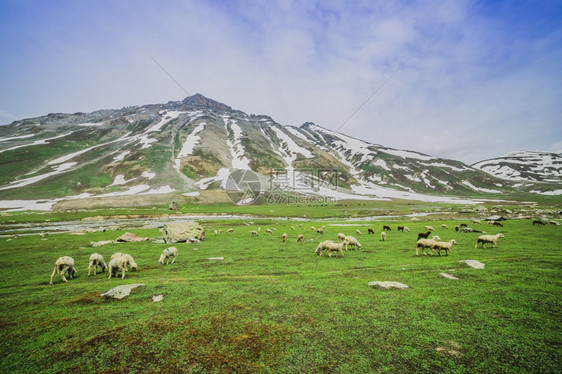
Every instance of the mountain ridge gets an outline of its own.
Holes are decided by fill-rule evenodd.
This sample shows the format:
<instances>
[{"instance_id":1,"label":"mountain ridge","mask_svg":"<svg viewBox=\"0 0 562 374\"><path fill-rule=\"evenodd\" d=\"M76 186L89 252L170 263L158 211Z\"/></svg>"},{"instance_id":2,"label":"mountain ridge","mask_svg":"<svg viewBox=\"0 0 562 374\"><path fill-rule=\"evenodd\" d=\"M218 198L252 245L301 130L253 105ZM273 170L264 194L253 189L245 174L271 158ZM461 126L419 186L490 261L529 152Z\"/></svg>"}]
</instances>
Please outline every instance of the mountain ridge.
<instances>
[{"instance_id":1,"label":"mountain ridge","mask_svg":"<svg viewBox=\"0 0 562 374\"><path fill-rule=\"evenodd\" d=\"M224 190L229 173L236 169L250 170L260 175L267 188L298 194L330 196L334 198L379 199L395 198L437 200L443 198L496 196L503 193L516 193L521 186L455 160L439 158L413 151L395 149L370 143L307 121L298 127L279 124L267 115L250 115L197 93L180 101L69 114L57 113L16 121L0 128L0 200L27 198L111 197L125 195L143 195L169 193L191 195L210 190ZM284 175L293 179L298 175L300 184L281 184L274 179ZM553 190L556 180L540 181L544 193ZM333 184L318 188L322 178L329 175ZM524 189L532 191L534 186L526 185Z\"/></svg>"}]
</instances>

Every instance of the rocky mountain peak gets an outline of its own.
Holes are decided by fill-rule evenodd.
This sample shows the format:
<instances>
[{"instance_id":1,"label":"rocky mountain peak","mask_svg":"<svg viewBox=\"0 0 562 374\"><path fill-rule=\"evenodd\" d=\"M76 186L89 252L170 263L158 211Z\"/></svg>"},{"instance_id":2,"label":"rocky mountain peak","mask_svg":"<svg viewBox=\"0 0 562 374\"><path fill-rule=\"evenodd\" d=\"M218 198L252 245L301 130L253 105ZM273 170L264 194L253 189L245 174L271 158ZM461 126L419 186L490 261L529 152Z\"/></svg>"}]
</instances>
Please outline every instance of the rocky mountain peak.
<instances>
[{"instance_id":1,"label":"rocky mountain peak","mask_svg":"<svg viewBox=\"0 0 562 374\"><path fill-rule=\"evenodd\" d=\"M191 96L186 97L185 99L181 101L181 104L191 107L193 110L193 107L198 108L205 108L214 110L219 111L232 111L231 107L227 105L214 100L208 98L199 93Z\"/></svg>"}]
</instances>

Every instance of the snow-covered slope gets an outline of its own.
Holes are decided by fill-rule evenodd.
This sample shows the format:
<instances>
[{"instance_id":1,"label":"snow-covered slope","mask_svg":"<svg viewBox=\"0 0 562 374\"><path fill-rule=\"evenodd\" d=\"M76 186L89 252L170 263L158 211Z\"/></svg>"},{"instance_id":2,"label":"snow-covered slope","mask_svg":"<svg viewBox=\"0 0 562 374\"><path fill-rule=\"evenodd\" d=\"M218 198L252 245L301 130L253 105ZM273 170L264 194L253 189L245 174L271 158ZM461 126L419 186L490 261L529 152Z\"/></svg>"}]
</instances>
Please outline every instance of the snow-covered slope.
<instances>
[{"instance_id":1,"label":"snow-covered slope","mask_svg":"<svg viewBox=\"0 0 562 374\"><path fill-rule=\"evenodd\" d=\"M225 188L230 173L235 169L250 170L261 175L263 191L289 191L293 193L322 195L337 198L377 199L398 198L439 201L461 200L457 197L492 195L512 190L512 182L500 179L458 161L435 158L429 155L372 144L310 123L298 127L284 126L265 115L250 115L198 94L181 101L98 111L90 113L55 114L18 121L0 128L0 200L40 199L61 199L171 193L193 196L202 191ZM552 158L549 174L555 169L559 176L559 159Z\"/></svg>"},{"instance_id":2,"label":"snow-covered slope","mask_svg":"<svg viewBox=\"0 0 562 374\"><path fill-rule=\"evenodd\" d=\"M498 178L509 181L516 182L515 187L520 187L524 186L531 191L536 193L551 194L562 194L562 153L531 151L518 151L509 153L502 157L481 161L472 165L472 167L482 170Z\"/></svg>"}]
</instances>

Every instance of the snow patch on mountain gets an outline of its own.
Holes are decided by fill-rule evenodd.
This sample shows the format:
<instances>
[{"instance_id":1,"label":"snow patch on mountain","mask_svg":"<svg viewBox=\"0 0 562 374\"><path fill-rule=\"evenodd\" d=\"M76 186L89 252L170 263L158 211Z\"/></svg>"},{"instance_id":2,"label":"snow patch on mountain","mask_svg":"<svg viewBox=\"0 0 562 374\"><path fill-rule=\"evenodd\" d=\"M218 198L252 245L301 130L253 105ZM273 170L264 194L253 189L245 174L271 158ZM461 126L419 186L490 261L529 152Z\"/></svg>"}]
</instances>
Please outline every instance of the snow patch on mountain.
<instances>
[{"instance_id":1,"label":"snow patch on mountain","mask_svg":"<svg viewBox=\"0 0 562 374\"><path fill-rule=\"evenodd\" d=\"M206 124L205 122L201 122L188 136L185 141L175 161L175 169L179 172L181 161L181 159L187 157L193 153L195 147L201 139L198 133L204 130Z\"/></svg>"},{"instance_id":2,"label":"snow patch on mountain","mask_svg":"<svg viewBox=\"0 0 562 374\"><path fill-rule=\"evenodd\" d=\"M65 137L73 133L73 131L72 131L57 136L45 139L36 140L35 142L28 144L20 145L11 147L6 149L0 150L0 153L25 147L33 146L38 145L44 145L49 144L50 141L61 138Z\"/></svg>"}]
</instances>

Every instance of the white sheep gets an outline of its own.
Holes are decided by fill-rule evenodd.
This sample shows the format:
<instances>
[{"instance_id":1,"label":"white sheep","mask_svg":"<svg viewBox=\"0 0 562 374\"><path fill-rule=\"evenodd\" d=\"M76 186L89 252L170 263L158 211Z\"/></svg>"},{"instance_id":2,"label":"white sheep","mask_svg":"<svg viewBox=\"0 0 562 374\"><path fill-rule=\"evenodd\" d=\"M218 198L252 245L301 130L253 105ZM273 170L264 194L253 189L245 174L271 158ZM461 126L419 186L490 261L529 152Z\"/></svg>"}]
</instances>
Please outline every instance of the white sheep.
<instances>
[{"instance_id":1,"label":"white sheep","mask_svg":"<svg viewBox=\"0 0 562 374\"><path fill-rule=\"evenodd\" d=\"M423 238L418 240L416 246L416 256L420 255L418 251L420 247L422 250L422 254L426 256L425 249L427 248L431 248L436 242L440 240L440 236L433 236L433 237L429 239L425 239Z\"/></svg>"},{"instance_id":2,"label":"white sheep","mask_svg":"<svg viewBox=\"0 0 562 374\"><path fill-rule=\"evenodd\" d=\"M350 236L346 236L344 242L346 251L348 250L348 246L354 246L358 249L361 249L362 247L362 246L355 237Z\"/></svg>"},{"instance_id":3,"label":"white sheep","mask_svg":"<svg viewBox=\"0 0 562 374\"><path fill-rule=\"evenodd\" d=\"M316 230L318 234L323 234L324 233L324 229L320 228L319 228Z\"/></svg>"},{"instance_id":4,"label":"white sheep","mask_svg":"<svg viewBox=\"0 0 562 374\"><path fill-rule=\"evenodd\" d=\"M380 241L386 241L386 232L384 231L382 231L380 235Z\"/></svg>"},{"instance_id":5,"label":"white sheep","mask_svg":"<svg viewBox=\"0 0 562 374\"><path fill-rule=\"evenodd\" d=\"M254 230L252 230L251 233L251 235L256 237L259 236L258 232Z\"/></svg>"},{"instance_id":6,"label":"white sheep","mask_svg":"<svg viewBox=\"0 0 562 374\"><path fill-rule=\"evenodd\" d=\"M110 260L115 258L119 256L122 256L126 258L127 259L127 263L131 268L133 270L137 270L137 265L133 258L130 254L127 254L119 252L117 253L115 253L111 256Z\"/></svg>"},{"instance_id":7,"label":"white sheep","mask_svg":"<svg viewBox=\"0 0 562 374\"><path fill-rule=\"evenodd\" d=\"M301 234L297 236L297 242L303 242L304 240L304 235Z\"/></svg>"},{"instance_id":8,"label":"white sheep","mask_svg":"<svg viewBox=\"0 0 562 374\"><path fill-rule=\"evenodd\" d=\"M437 248L439 256L441 256L441 250L445 250L446 255L448 255L451 250L452 246L457 244L457 242L453 239L449 240L451 241L446 242L442 242L440 241L431 246L431 256Z\"/></svg>"},{"instance_id":9,"label":"white sheep","mask_svg":"<svg viewBox=\"0 0 562 374\"><path fill-rule=\"evenodd\" d=\"M325 240L319 244L315 252L318 255L322 255L323 253L327 253L330 258L332 254L332 252L337 252L341 253L342 257L344 256L343 252L343 248L344 242L341 243L337 243L337 244L330 240Z\"/></svg>"},{"instance_id":10,"label":"white sheep","mask_svg":"<svg viewBox=\"0 0 562 374\"><path fill-rule=\"evenodd\" d=\"M70 279L73 279L75 274L78 273L74 267L74 259L68 256L63 256L59 257L55 263L55 266L50 278L50 285L54 284L53 283L53 277L58 273L61 277L64 282L68 282L64 275L68 270L68 275Z\"/></svg>"},{"instance_id":11,"label":"white sheep","mask_svg":"<svg viewBox=\"0 0 562 374\"><path fill-rule=\"evenodd\" d=\"M106 267L103 256L97 253L95 253L90 256L89 261L88 272L88 276L90 276L91 269L93 266L94 270L94 275L97 275L97 266L99 265L101 268L101 272L103 272L104 271Z\"/></svg>"},{"instance_id":12,"label":"white sheep","mask_svg":"<svg viewBox=\"0 0 562 374\"><path fill-rule=\"evenodd\" d=\"M177 248L175 247L170 247L165 249L164 249L158 261L160 264L164 264L164 260L166 260L166 264L170 263L169 262L170 257L173 257L172 264L174 263L176 258L177 258L178 252Z\"/></svg>"},{"instance_id":13,"label":"white sheep","mask_svg":"<svg viewBox=\"0 0 562 374\"><path fill-rule=\"evenodd\" d=\"M442 224L441 227L441 228L446 229L448 229L448 226L446 224Z\"/></svg>"},{"instance_id":14,"label":"white sheep","mask_svg":"<svg viewBox=\"0 0 562 374\"><path fill-rule=\"evenodd\" d=\"M290 226L290 230L294 231L295 230L294 226Z\"/></svg>"},{"instance_id":15,"label":"white sheep","mask_svg":"<svg viewBox=\"0 0 562 374\"><path fill-rule=\"evenodd\" d=\"M214 235L217 236L218 234L218 232L215 228L214 233Z\"/></svg>"},{"instance_id":16,"label":"white sheep","mask_svg":"<svg viewBox=\"0 0 562 374\"><path fill-rule=\"evenodd\" d=\"M313 226L312 226L309 228L313 231L316 231L316 228Z\"/></svg>"},{"instance_id":17,"label":"white sheep","mask_svg":"<svg viewBox=\"0 0 562 374\"><path fill-rule=\"evenodd\" d=\"M228 233L232 233L234 230L231 228L226 231Z\"/></svg>"},{"instance_id":18,"label":"white sheep","mask_svg":"<svg viewBox=\"0 0 562 374\"><path fill-rule=\"evenodd\" d=\"M283 233L282 236L282 241L285 242L286 242L287 236L289 236L285 233Z\"/></svg>"},{"instance_id":19,"label":"white sheep","mask_svg":"<svg viewBox=\"0 0 562 374\"><path fill-rule=\"evenodd\" d=\"M358 229L357 228L355 232L356 234L357 235L362 235L361 231Z\"/></svg>"},{"instance_id":20,"label":"white sheep","mask_svg":"<svg viewBox=\"0 0 562 374\"><path fill-rule=\"evenodd\" d=\"M128 259L123 255L119 255L111 259L108 265L108 270L109 274L108 279L110 279L113 274L116 278L117 277L118 271L121 270L122 272L122 279L124 279L127 268Z\"/></svg>"},{"instance_id":21,"label":"white sheep","mask_svg":"<svg viewBox=\"0 0 562 374\"><path fill-rule=\"evenodd\" d=\"M495 247L496 243L499 238L504 238L504 235L501 233L499 233L495 235L482 235L478 237L475 247L476 249L478 246L478 244L482 244L482 248L485 248L485 244L487 243L491 243L492 244L492 248Z\"/></svg>"},{"instance_id":22,"label":"white sheep","mask_svg":"<svg viewBox=\"0 0 562 374\"><path fill-rule=\"evenodd\" d=\"M411 232L411 231L408 227L404 227L403 232Z\"/></svg>"},{"instance_id":23,"label":"white sheep","mask_svg":"<svg viewBox=\"0 0 562 374\"><path fill-rule=\"evenodd\" d=\"M266 229L266 235L272 235L273 233L274 232L270 229Z\"/></svg>"},{"instance_id":24,"label":"white sheep","mask_svg":"<svg viewBox=\"0 0 562 374\"><path fill-rule=\"evenodd\" d=\"M472 219L472 223L475 224L481 224L481 221L477 219Z\"/></svg>"},{"instance_id":25,"label":"white sheep","mask_svg":"<svg viewBox=\"0 0 562 374\"><path fill-rule=\"evenodd\" d=\"M428 231L433 232L437 231L431 226L425 226L425 230Z\"/></svg>"}]
</instances>

